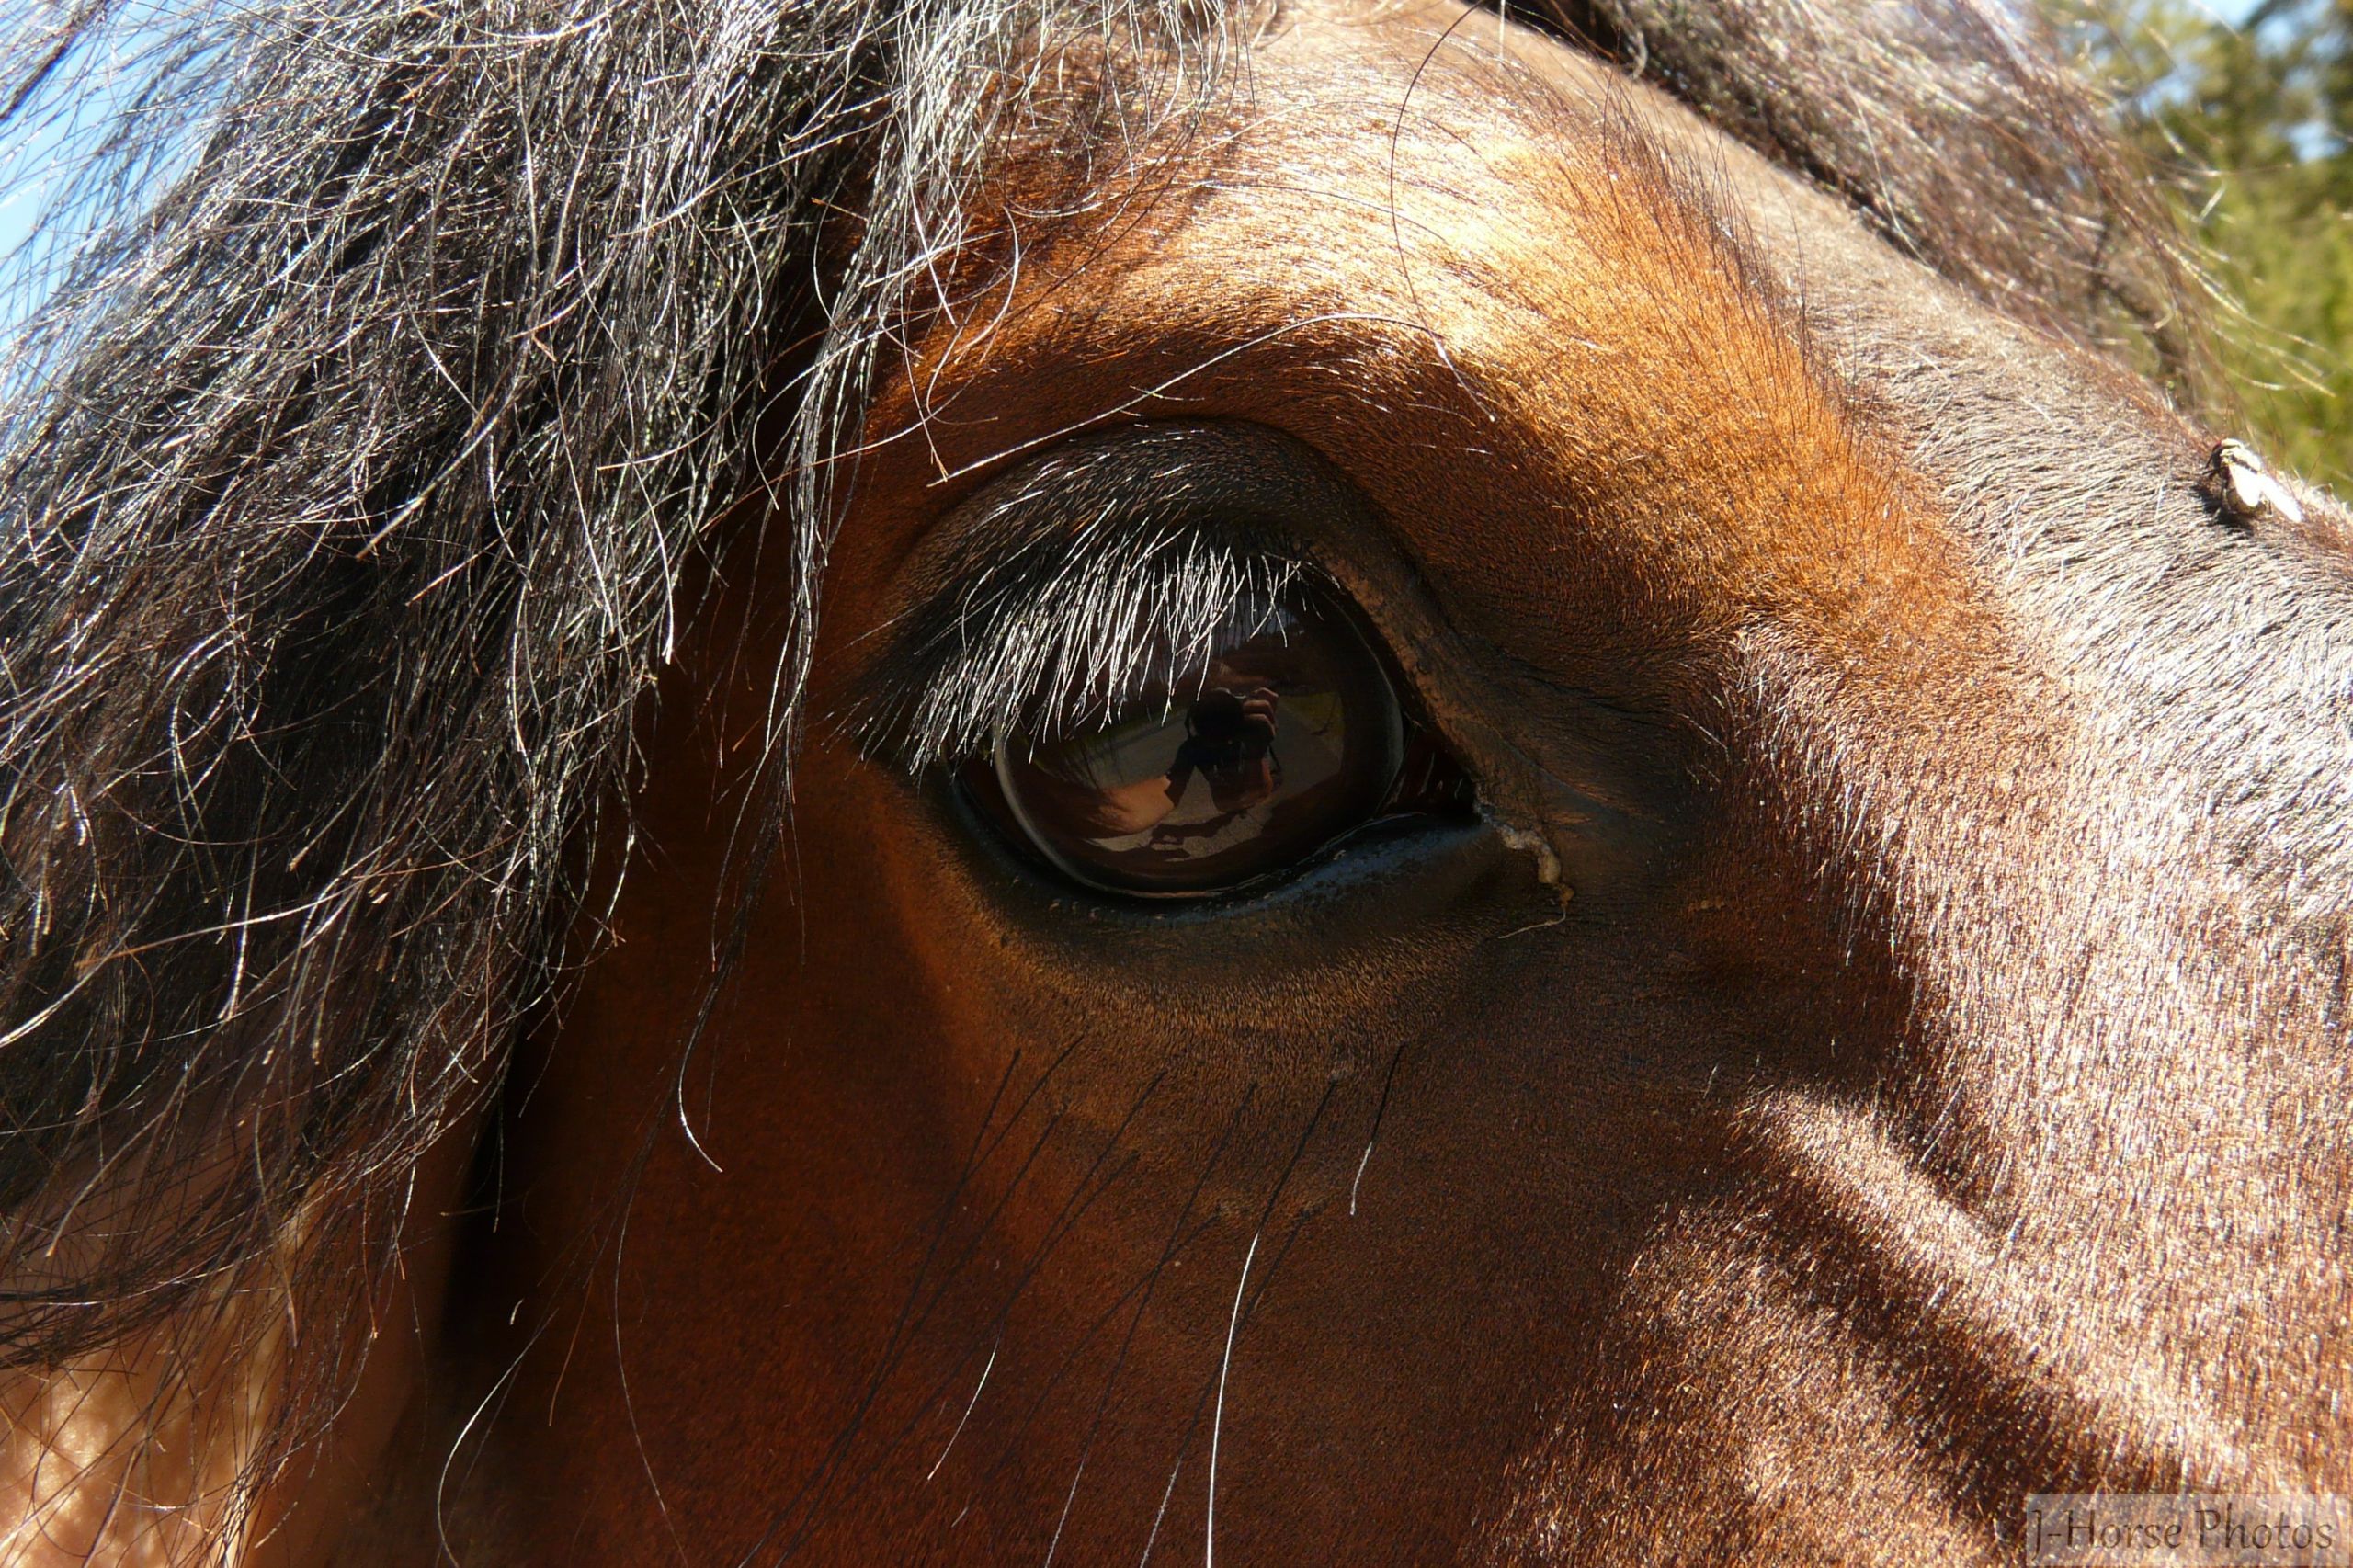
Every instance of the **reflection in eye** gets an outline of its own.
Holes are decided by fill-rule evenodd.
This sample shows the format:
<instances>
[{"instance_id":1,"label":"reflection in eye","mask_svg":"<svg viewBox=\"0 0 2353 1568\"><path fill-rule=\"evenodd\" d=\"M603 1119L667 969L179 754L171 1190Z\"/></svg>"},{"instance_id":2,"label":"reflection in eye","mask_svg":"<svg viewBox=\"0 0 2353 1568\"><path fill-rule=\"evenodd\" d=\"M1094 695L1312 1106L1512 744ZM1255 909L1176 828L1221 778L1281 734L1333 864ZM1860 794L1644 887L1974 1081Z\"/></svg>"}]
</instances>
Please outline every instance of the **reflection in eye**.
<instances>
[{"instance_id":1,"label":"reflection in eye","mask_svg":"<svg viewBox=\"0 0 2353 1568\"><path fill-rule=\"evenodd\" d=\"M1270 612L1227 625L1195 667L1131 698L1085 732L1053 740L1001 731L980 785L997 795L1018 834L1056 868L1089 885L1143 894L1197 894L1223 890L1281 869L1393 806L1408 762L1409 729L1381 660L1347 617L1295 592Z\"/></svg>"}]
</instances>

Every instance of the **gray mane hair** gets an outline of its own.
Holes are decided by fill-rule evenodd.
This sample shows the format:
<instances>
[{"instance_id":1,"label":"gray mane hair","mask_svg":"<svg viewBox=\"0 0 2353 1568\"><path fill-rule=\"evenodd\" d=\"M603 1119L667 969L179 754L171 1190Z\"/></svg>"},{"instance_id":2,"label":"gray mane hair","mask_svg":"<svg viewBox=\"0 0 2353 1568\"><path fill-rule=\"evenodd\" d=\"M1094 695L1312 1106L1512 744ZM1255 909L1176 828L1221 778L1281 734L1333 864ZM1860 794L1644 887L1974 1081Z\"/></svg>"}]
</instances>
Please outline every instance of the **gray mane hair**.
<instances>
[{"instance_id":1,"label":"gray mane hair","mask_svg":"<svg viewBox=\"0 0 2353 1568\"><path fill-rule=\"evenodd\" d=\"M738 835L734 904L747 903L776 847L841 452L966 230L963 210L991 147L1017 128L1065 123L1036 72L1053 49L1087 48L1121 62L1120 115L1184 114L1213 98L1255 30L1280 21L1176 0L649 0L596 8L512 0L267 0L182 17L128 81L75 188L107 215L88 239L61 238L46 304L12 354L0 422L0 1353L19 1369L61 1364L163 1322L263 1268L299 1297L346 1232L382 1267L416 1157L493 1095L521 1020L551 996L601 867L625 864L633 722L699 613L728 541L779 518L761 548L790 557L761 790ZM1831 7L1813 0L1596 0L1544 17L1685 98L1730 132L1846 197L1893 242L2003 311L2136 358L2181 359L2178 253L2165 217L2041 29L1998 0ZM116 18L88 5L16 15L0 97L19 131L90 89ZM743 926L714 912L713 988Z\"/></svg>"}]
</instances>

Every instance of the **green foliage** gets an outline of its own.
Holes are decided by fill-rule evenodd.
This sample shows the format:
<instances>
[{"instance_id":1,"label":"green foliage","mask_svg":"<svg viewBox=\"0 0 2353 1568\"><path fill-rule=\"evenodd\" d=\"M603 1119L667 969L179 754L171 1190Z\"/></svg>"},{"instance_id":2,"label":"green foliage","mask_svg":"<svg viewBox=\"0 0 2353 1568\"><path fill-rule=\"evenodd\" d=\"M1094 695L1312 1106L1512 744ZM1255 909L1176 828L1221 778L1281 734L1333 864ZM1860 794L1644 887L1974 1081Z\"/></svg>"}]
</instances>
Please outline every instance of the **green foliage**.
<instances>
[{"instance_id":1,"label":"green foliage","mask_svg":"<svg viewBox=\"0 0 2353 1568\"><path fill-rule=\"evenodd\" d=\"M2219 290L2244 312L2225 313L2222 354L2258 443L2292 469L2345 491L2353 474L2353 0L2269 0L2245 8L2243 26L2229 26L2198 0L2049 0L2058 17L2118 99L2129 127L2161 168L2177 174Z\"/></svg>"}]
</instances>

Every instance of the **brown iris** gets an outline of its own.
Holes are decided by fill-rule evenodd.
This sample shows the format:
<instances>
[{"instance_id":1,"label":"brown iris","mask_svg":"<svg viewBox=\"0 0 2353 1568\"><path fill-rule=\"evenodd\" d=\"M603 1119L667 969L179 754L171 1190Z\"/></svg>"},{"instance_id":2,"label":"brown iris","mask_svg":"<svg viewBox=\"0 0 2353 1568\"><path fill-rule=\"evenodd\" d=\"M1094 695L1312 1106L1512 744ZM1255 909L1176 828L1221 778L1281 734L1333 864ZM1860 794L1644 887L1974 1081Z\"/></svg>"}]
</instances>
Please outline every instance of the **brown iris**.
<instances>
[{"instance_id":1,"label":"brown iris","mask_svg":"<svg viewBox=\"0 0 2353 1568\"><path fill-rule=\"evenodd\" d=\"M1015 733L1000 735L980 784L1021 838L1058 869L1089 885L1145 895L1196 895L1229 889L1285 868L1383 812L1392 801L1408 754L1407 726L1381 661L1347 616L1302 596L1267 614L1231 625L1175 682L1136 695L1085 732L1043 741Z\"/></svg>"}]
</instances>

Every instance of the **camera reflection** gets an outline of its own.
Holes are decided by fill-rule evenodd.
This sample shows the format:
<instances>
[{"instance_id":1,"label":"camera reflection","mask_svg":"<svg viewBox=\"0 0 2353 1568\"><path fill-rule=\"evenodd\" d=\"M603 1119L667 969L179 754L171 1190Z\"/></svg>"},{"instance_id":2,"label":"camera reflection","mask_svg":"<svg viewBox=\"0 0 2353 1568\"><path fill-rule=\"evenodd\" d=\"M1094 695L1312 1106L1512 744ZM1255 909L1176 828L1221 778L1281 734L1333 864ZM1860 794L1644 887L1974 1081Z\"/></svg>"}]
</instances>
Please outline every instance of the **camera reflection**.
<instances>
[{"instance_id":1,"label":"camera reflection","mask_svg":"<svg viewBox=\"0 0 2353 1568\"><path fill-rule=\"evenodd\" d=\"M1220 648L1165 695L1141 697L1096 729L1029 745L999 744L993 765L1003 800L1029 840L1081 877L1148 892L1231 885L1280 855L1302 853L1377 810L1400 764L1401 729L1394 699L1371 653L1346 623L1287 610Z\"/></svg>"},{"instance_id":2,"label":"camera reflection","mask_svg":"<svg viewBox=\"0 0 2353 1568\"><path fill-rule=\"evenodd\" d=\"M1271 684L1220 663L1210 672L1210 683L1190 701L1157 722L1122 725L1098 744L1074 750L1061 767L1040 769L1029 779L1031 790L1051 796L1059 814L1106 850L1154 849L1176 854L1209 852L1221 831L1275 797L1284 776L1276 744L1281 696Z\"/></svg>"}]
</instances>

